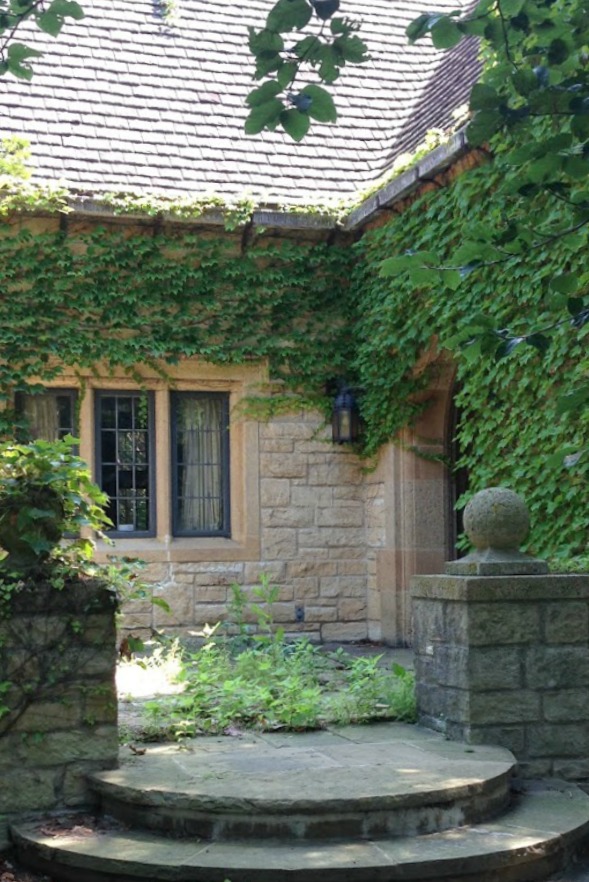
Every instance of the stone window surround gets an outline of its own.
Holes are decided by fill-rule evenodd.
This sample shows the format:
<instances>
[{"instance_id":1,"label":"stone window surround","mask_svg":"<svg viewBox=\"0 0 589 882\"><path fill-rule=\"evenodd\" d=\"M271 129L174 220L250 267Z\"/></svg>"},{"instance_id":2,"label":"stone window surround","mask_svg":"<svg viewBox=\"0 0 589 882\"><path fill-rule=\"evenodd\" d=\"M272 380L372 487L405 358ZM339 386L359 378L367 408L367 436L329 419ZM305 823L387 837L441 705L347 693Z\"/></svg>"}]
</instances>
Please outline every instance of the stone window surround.
<instances>
[{"instance_id":1,"label":"stone window surround","mask_svg":"<svg viewBox=\"0 0 589 882\"><path fill-rule=\"evenodd\" d=\"M187 359L178 365L162 367L169 380L152 368L141 364L139 372L144 381L143 388L153 393L154 401L156 446L155 459L156 531L155 537L116 538L114 546L98 540L95 556L100 563L112 555L136 556L149 563L258 560L260 556L259 442L257 423L240 415L239 408L248 392L259 394L261 385L267 382L267 372L263 365L214 366L194 359ZM172 499L171 472L170 391L228 392L230 404L230 462L231 538L211 537L172 537L170 528ZM137 390L142 387L124 371L98 366L96 370L80 369L74 371L67 369L53 380L45 383L47 388L72 388L80 391L79 410L80 437L79 454L91 467L95 478L94 390Z\"/></svg>"}]
</instances>

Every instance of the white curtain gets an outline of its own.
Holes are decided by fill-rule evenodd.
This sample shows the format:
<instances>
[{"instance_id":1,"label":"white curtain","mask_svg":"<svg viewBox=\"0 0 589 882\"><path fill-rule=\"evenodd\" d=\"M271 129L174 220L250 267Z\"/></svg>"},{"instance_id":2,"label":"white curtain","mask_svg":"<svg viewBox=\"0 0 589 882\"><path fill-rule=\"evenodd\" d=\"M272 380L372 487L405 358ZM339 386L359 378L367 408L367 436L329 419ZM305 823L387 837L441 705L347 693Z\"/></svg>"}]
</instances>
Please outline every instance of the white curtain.
<instances>
[{"instance_id":1,"label":"white curtain","mask_svg":"<svg viewBox=\"0 0 589 882\"><path fill-rule=\"evenodd\" d=\"M183 479L179 489L182 496L180 526L182 531L216 531L221 529L223 524L222 473L222 425L223 403L221 399L213 397L199 397L186 395L179 398L178 429L180 444L180 464L183 468Z\"/></svg>"},{"instance_id":2,"label":"white curtain","mask_svg":"<svg viewBox=\"0 0 589 882\"><path fill-rule=\"evenodd\" d=\"M58 422L58 411L56 397L50 393L31 395L24 396L24 414L29 425L31 437L37 439L52 441L57 440L59 427Z\"/></svg>"}]
</instances>

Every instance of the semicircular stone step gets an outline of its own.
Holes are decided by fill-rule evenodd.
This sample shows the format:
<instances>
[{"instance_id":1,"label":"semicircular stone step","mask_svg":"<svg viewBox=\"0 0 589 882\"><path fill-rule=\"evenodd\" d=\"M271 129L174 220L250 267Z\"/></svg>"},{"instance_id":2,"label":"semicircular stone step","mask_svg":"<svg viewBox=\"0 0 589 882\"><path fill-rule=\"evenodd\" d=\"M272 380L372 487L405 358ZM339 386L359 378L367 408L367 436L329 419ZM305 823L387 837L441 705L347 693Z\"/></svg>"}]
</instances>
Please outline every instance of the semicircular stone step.
<instances>
[{"instance_id":1,"label":"semicircular stone step","mask_svg":"<svg viewBox=\"0 0 589 882\"><path fill-rule=\"evenodd\" d=\"M541 782L529 792L519 796L502 818L480 824L412 838L402 837L342 842L302 842L293 840L214 842L170 839L148 831L96 831L74 827L69 834L54 836L40 824L15 827L12 832L18 859L28 867L48 874L57 882L222 882L318 882L394 882L533 882L547 878L567 864L576 847L589 830L589 797L572 784Z\"/></svg>"},{"instance_id":2,"label":"semicircular stone step","mask_svg":"<svg viewBox=\"0 0 589 882\"><path fill-rule=\"evenodd\" d=\"M167 832L180 837L196 836L211 840L288 838L294 841L409 836L478 822L498 814L510 801L510 782L515 762L511 753L501 748L448 743L441 735L411 725L383 724L369 727L357 726L305 735L245 735L241 738L202 738L191 740L184 748L169 744L149 746L144 756L128 756L119 769L92 774L90 784L98 792L105 812L132 826Z\"/></svg>"}]
</instances>

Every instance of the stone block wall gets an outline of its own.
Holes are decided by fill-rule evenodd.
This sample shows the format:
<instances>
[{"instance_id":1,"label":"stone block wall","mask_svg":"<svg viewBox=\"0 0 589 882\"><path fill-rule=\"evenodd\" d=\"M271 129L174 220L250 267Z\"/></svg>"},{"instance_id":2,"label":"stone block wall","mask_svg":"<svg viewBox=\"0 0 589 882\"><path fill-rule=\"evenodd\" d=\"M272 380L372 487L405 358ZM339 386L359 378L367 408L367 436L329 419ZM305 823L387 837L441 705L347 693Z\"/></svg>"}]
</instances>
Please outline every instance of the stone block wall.
<instances>
[{"instance_id":1,"label":"stone block wall","mask_svg":"<svg viewBox=\"0 0 589 882\"><path fill-rule=\"evenodd\" d=\"M440 576L415 576L412 583L418 709L421 723L445 732L449 738L474 743L500 744L514 752L524 776L552 776L589 783L589 578L581 575L505 576Z\"/></svg>"},{"instance_id":2,"label":"stone block wall","mask_svg":"<svg viewBox=\"0 0 589 882\"><path fill-rule=\"evenodd\" d=\"M9 685L0 695L0 834L0 849L8 845L7 828L12 818L41 811L89 805L90 799L84 776L92 770L116 767L118 754L117 711L114 677L116 660L115 637L115 608L113 594L97 583L74 583L59 591L45 584L21 591L8 606L0 608L0 682Z\"/></svg>"},{"instance_id":3,"label":"stone block wall","mask_svg":"<svg viewBox=\"0 0 589 882\"><path fill-rule=\"evenodd\" d=\"M258 553L241 560L216 559L213 548L203 560L151 564L148 577L162 586L157 590L173 608L170 616L147 602L133 603L125 608L124 630L145 637L153 627L187 638L199 632L204 624L225 620L233 582L239 584L254 601L253 590L264 573L279 590L279 599L273 609L276 622L291 636L305 636L317 642L362 640L368 638L369 602L373 605L370 615L373 625L370 636L378 640L379 598L376 588L376 553L384 542L383 483L367 481L363 463L348 447L333 445L330 432L317 415L298 413L258 425L259 535Z\"/></svg>"}]
</instances>

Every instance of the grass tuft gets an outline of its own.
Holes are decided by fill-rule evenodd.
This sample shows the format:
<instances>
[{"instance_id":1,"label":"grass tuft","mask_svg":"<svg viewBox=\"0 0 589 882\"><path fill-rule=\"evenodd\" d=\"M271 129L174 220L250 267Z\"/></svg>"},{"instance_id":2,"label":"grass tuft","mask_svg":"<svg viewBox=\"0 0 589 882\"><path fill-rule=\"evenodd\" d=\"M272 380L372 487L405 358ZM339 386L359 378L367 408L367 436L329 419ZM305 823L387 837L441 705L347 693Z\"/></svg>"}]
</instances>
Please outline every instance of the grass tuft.
<instances>
[{"instance_id":1,"label":"grass tuft","mask_svg":"<svg viewBox=\"0 0 589 882\"><path fill-rule=\"evenodd\" d=\"M175 681L183 687L181 694L161 696L145 703L147 732L158 731L174 738L192 737L201 734L217 734L245 729L301 731L339 724L362 723L377 720L415 721L414 675L398 664L383 666L382 656L352 657L342 649L330 654L305 639L287 643L282 630L275 627L272 615L272 605L278 592L263 578L254 593L258 602L249 603L239 586L233 586L232 622L205 629L205 642L196 652L181 650L175 641L171 648ZM160 652L154 665L166 666L165 652ZM244 621L253 616L256 620L255 634Z\"/></svg>"}]
</instances>

